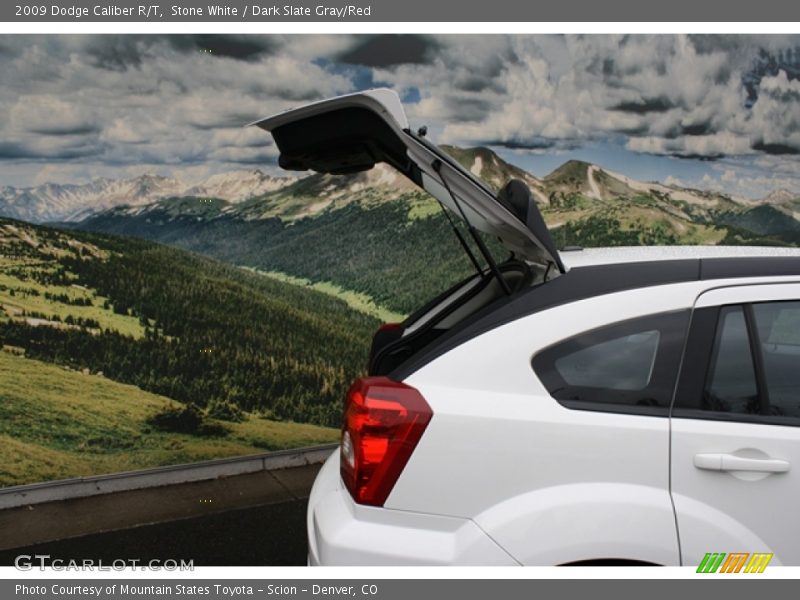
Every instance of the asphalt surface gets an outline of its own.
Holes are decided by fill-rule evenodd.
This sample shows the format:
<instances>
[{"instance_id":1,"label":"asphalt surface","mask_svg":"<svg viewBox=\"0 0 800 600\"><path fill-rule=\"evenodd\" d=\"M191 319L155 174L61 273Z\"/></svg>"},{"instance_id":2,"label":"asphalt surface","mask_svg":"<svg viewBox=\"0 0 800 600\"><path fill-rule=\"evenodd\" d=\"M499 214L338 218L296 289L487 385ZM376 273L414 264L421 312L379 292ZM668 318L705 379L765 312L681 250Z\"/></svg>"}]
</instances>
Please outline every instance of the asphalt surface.
<instances>
[{"instance_id":1,"label":"asphalt surface","mask_svg":"<svg viewBox=\"0 0 800 600\"><path fill-rule=\"evenodd\" d=\"M51 559L71 560L98 559L107 565L118 559L138 559L144 563L153 559L193 560L195 566L265 566L305 565L307 549L305 534L305 519L306 499L289 502L237 509L167 522L138 526L128 529L93 534L0 551L0 566L11 566L18 555L50 555Z\"/></svg>"},{"instance_id":2,"label":"asphalt surface","mask_svg":"<svg viewBox=\"0 0 800 600\"><path fill-rule=\"evenodd\" d=\"M305 565L307 552L305 517L308 495L321 463L151 488L101 494L0 510L0 566L11 566L18 555L46 555L65 562L92 559L108 564L118 559L136 559L143 563L156 559L193 560L195 566L264 566Z\"/></svg>"}]
</instances>

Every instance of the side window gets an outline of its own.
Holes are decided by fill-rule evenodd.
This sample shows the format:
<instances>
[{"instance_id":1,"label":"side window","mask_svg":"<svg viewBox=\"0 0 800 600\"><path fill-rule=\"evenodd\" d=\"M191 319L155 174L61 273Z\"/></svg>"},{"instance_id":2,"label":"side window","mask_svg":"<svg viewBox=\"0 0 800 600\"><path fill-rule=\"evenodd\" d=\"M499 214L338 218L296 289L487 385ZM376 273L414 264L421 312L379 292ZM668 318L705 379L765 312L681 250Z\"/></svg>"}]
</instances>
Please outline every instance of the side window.
<instances>
[{"instance_id":1,"label":"side window","mask_svg":"<svg viewBox=\"0 0 800 600\"><path fill-rule=\"evenodd\" d=\"M745 317L742 307L726 307L721 312L719 317L716 338L702 400L702 409L714 411L758 414L760 409L756 378Z\"/></svg>"},{"instance_id":2,"label":"side window","mask_svg":"<svg viewBox=\"0 0 800 600\"><path fill-rule=\"evenodd\" d=\"M800 302L787 301L728 306L719 309L712 343L707 346L707 367L702 367L699 355L693 359L688 355L687 379L701 375L703 382L702 394L695 394L690 385L681 384L676 403L674 416L700 416L697 411L703 411L706 417L794 425L800 424ZM702 348L703 340L695 338L693 324L689 342Z\"/></svg>"},{"instance_id":3,"label":"side window","mask_svg":"<svg viewBox=\"0 0 800 600\"><path fill-rule=\"evenodd\" d=\"M639 391L645 389L651 380L660 336L658 329L618 337L573 351L555 359L554 368L567 385L577 387L589 387L616 390Z\"/></svg>"},{"instance_id":4,"label":"side window","mask_svg":"<svg viewBox=\"0 0 800 600\"><path fill-rule=\"evenodd\" d=\"M765 382L765 393L764 412L769 415L800 419L800 302L777 302L753 305L753 313L762 355L763 375Z\"/></svg>"},{"instance_id":5,"label":"side window","mask_svg":"<svg viewBox=\"0 0 800 600\"><path fill-rule=\"evenodd\" d=\"M653 414L666 414L671 400L688 320L688 310L655 315L623 322L582 334L547 348L535 356L532 362L534 370L553 397L567 407L578 409L619 411Z\"/></svg>"}]
</instances>

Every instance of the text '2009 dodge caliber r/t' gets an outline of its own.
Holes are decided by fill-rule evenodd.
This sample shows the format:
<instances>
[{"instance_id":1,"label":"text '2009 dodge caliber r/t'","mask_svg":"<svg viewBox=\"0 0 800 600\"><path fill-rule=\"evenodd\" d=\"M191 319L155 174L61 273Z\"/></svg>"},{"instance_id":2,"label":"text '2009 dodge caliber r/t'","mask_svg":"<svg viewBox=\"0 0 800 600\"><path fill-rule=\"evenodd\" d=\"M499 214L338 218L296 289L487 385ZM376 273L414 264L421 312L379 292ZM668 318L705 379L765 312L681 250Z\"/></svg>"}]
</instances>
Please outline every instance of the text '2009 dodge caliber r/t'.
<instances>
[{"instance_id":1,"label":"text '2009 dodge caliber r/t'","mask_svg":"<svg viewBox=\"0 0 800 600\"><path fill-rule=\"evenodd\" d=\"M337 174L366 170L385 161L442 204L477 272L427 304L399 324L382 327L373 339L368 376L355 381L346 397L340 449L324 464L311 493L307 517L310 564L468 564L501 565L621 564L698 565L707 551L774 553L772 564L800 564L800 427L800 253L793 249L694 247L587 250L559 255L527 186L512 180L498 194L409 126L397 94L389 90L371 90L307 105L256 123L275 137L282 168ZM496 237L512 256L496 261L480 235Z\"/></svg>"}]
</instances>

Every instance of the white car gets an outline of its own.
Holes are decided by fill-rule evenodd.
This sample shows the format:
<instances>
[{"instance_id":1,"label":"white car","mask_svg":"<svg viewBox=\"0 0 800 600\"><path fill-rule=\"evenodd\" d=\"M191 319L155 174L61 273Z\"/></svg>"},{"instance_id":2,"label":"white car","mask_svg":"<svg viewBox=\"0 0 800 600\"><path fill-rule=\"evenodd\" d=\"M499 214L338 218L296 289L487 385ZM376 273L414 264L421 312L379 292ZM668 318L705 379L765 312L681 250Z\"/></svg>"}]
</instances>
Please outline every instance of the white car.
<instances>
[{"instance_id":1,"label":"white car","mask_svg":"<svg viewBox=\"0 0 800 600\"><path fill-rule=\"evenodd\" d=\"M285 168L347 174L386 161L440 201L450 214L466 223L461 237L476 265L476 274L417 311L403 323L381 328L373 341L369 376L356 380L346 397L340 450L325 463L310 494L307 519L310 565L520 565L609 564L698 565L707 553L774 553L771 564L800 564L800 268L800 254L794 249L685 247L557 251L526 185L513 181L498 194L409 127L398 97L390 90L371 90L300 107L256 123L273 134ZM494 236L514 255L512 259L496 262L477 232Z\"/></svg>"}]
</instances>

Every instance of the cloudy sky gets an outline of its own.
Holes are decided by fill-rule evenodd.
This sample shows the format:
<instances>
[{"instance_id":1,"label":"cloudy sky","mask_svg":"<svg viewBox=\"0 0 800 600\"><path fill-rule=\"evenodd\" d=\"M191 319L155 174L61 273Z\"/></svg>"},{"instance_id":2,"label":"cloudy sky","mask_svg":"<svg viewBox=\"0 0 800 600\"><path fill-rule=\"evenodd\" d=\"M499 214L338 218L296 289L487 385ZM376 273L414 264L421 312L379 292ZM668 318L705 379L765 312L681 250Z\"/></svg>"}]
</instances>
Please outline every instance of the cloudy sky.
<instances>
[{"instance_id":1,"label":"cloudy sky","mask_svg":"<svg viewBox=\"0 0 800 600\"><path fill-rule=\"evenodd\" d=\"M218 172L248 168L275 169L276 152L267 133L241 125L286 108L328 96L378 86L394 87L405 101L412 126L428 125L432 140L463 145L490 145L505 157L541 176L570 158L580 158L643 180L659 180L757 198L782 187L800 194L800 36L493 36L343 36L208 36L0 36L0 185L28 186L47 182L82 183L97 177L123 177L148 172L176 175L190 182Z\"/></svg>"}]
</instances>

